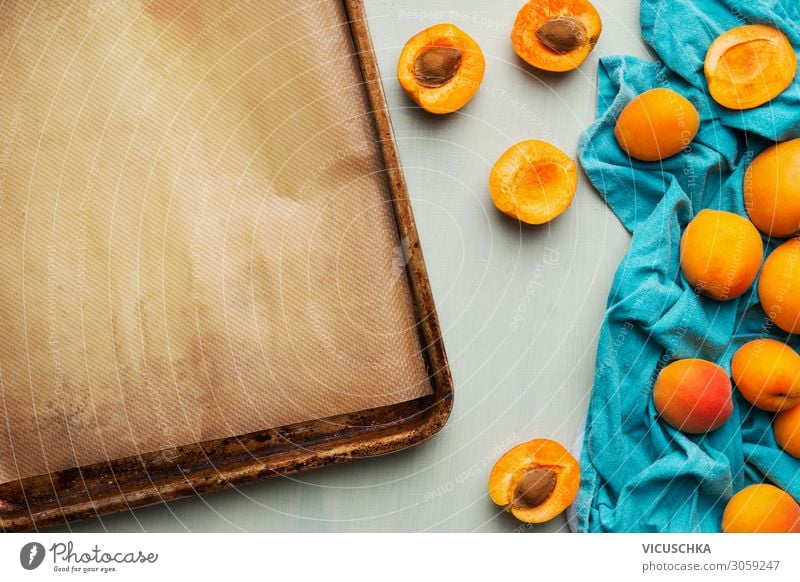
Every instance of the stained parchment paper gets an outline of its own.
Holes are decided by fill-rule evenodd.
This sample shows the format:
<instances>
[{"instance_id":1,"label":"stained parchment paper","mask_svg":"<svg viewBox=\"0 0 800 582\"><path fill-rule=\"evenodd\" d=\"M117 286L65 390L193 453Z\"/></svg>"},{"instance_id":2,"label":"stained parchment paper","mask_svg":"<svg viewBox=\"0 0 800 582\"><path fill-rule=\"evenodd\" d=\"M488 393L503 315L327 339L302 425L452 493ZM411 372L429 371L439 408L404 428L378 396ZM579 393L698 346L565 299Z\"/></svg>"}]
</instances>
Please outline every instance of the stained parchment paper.
<instances>
[{"instance_id":1,"label":"stained parchment paper","mask_svg":"<svg viewBox=\"0 0 800 582\"><path fill-rule=\"evenodd\" d=\"M74 0L8 0L0 5L0 421L0 482L412 399L431 392L421 354L407 279L361 80L341 5L333 0Z\"/></svg>"}]
</instances>

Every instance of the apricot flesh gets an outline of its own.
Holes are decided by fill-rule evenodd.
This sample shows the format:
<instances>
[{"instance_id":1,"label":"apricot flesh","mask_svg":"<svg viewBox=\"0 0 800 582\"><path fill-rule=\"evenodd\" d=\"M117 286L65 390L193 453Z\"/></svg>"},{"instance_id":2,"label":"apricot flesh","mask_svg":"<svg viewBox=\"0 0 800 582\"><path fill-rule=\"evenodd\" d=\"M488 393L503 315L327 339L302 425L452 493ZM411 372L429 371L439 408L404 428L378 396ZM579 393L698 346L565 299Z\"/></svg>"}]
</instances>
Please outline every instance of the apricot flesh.
<instances>
[{"instance_id":1,"label":"apricot flesh","mask_svg":"<svg viewBox=\"0 0 800 582\"><path fill-rule=\"evenodd\" d=\"M705 209L699 212L686 228L680 241L680 264L684 277L695 289L718 301L727 301L740 296L751 287L757 276L763 259L763 244L760 234L750 221L743 217L730 212Z\"/></svg>"},{"instance_id":2,"label":"apricot flesh","mask_svg":"<svg viewBox=\"0 0 800 582\"><path fill-rule=\"evenodd\" d=\"M540 69L555 72L563 72L577 68L586 58L597 42L602 31L602 22L599 14L592 4L586 0L551 0L547 2L532 0L525 4L519 11L511 33L512 45L517 55L529 64Z\"/></svg>"},{"instance_id":3,"label":"apricot flesh","mask_svg":"<svg viewBox=\"0 0 800 582\"><path fill-rule=\"evenodd\" d=\"M438 24L422 31L408 41L401 52L398 62L398 78L401 86L410 98L426 111L436 114L446 114L459 110L471 100L478 90L482 82L485 70L485 58L478 44L465 32L453 24Z\"/></svg>"},{"instance_id":4,"label":"apricot flesh","mask_svg":"<svg viewBox=\"0 0 800 582\"><path fill-rule=\"evenodd\" d=\"M800 333L800 237L788 241L779 246L767 257L759 279L758 292L761 305L768 317L781 329L790 333Z\"/></svg>"},{"instance_id":5,"label":"apricot flesh","mask_svg":"<svg viewBox=\"0 0 800 582\"><path fill-rule=\"evenodd\" d=\"M672 156L687 148L696 135L700 121L698 113L690 101L674 91L664 88L655 88L640 94L624 107L619 116L613 133L619 145L629 156L642 161L658 161Z\"/></svg>"},{"instance_id":6,"label":"apricot flesh","mask_svg":"<svg viewBox=\"0 0 800 582\"><path fill-rule=\"evenodd\" d=\"M549 439L537 439L516 446L503 455L494 465L489 478L489 490L492 501L511 513L519 520L530 523L541 523L551 520L563 512L572 502L577 494L580 483L580 469L578 461L560 444Z\"/></svg>"},{"instance_id":7,"label":"apricot flesh","mask_svg":"<svg viewBox=\"0 0 800 582\"><path fill-rule=\"evenodd\" d=\"M560 215L569 207L577 190L578 176L576 163L563 152L551 144L536 140L530 140L515 145L505 152L495 164L490 175L490 193L495 206L502 212L525 223L536 225L546 223Z\"/></svg>"},{"instance_id":8,"label":"apricot flesh","mask_svg":"<svg viewBox=\"0 0 800 582\"><path fill-rule=\"evenodd\" d=\"M735 27L716 38L708 49L704 62L704 70L710 94L717 103L731 109L741 110L754 108L770 101L784 91L793 81L797 68L797 61L793 48L784 34L775 28L759 24Z\"/></svg>"},{"instance_id":9,"label":"apricot flesh","mask_svg":"<svg viewBox=\"0 0 800 582\"><path fill-rule=\"evenodd\" d=\"M744 398L758 408L768 411L782 411L800 404L800 356L788 345L773 339L764 338L751 341L745 344L734 354L731 364L731 370L734 382Z\"/></svg>"},{"instance_id":10,"label":"apricot flesh","mask_svg":"<svg viewBox=\"0 0 800 582\"><path fill-rule=\"evenodd\" d=\"M777 443L785 452L794 457L800 459L800 406L795 406L776 415L773 424L773 434Z\"/></svg>"},{"instance_id":11,"label":"apricot flesh","mask_svg":"<svg viewBox=\"0 0 800 582\"><path fill-rule=\"evenodd\" d=\"M751 162L745 173L743 184L745 207L751 220L763 234L778 238L786 238L800 234L800 138L774 145L764 151Z\"/></svg>"},{"instance_id":12,"label":"apricot flesh","mask_svg":"<svg viewBox=\"0 0 800 582\"><path fill-rule=\"evenodd\" d=\"M745 488L733 496L728 503L723 513L722 524L722 530L726 533L800 533L800 506L788 493L770 484L756 484Z\"/></svg>"},{"instance_id":13,"label":"apricot flesh","mask_svg":"<svg viewBox=\"0 0 800 582\"><path fill-rule=\"evenodd\" d=\"M658 376L654 387L653 396L655 407L661 418L671 426L688 434L698 434L710 432L722 426L729 418L733 411L731 382L727 374L720 366L702 359L684 359L673 362L662 369Z\"/></svg>"}]
</instances>

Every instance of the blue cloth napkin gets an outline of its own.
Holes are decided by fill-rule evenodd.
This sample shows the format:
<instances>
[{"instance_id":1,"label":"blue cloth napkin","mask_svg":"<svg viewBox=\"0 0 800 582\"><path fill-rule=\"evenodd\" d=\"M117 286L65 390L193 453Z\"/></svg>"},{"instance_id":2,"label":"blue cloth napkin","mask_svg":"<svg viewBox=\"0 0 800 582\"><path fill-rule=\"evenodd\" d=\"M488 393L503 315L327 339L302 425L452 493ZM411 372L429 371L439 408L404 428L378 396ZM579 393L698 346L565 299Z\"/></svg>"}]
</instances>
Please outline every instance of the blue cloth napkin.
<instances>
[{"instance_id":1,"label":"blue cloth napkin","mask_svg":"<svg viewBox=\"0 0 800 582\"><path fill-rule=\"evenodd\" d=\"M723 209L745 215L741 183L747 163L772 143L800 136L800 84L798 80L772 103L744 112L725 110L709 97L703 72L704 53L718 34L741 24L766 23L783 30L796 50L800 48L800 4L795 0L641 0L641 33L661 62L614 56L600 59L597 121L584 132L579 147L579 158L589 179L632 235L632 243L615 276L600 337L594 384L581 448L582 485L571 516L578 531L719 532L723 508L733 493L754 482L770 481L800 499L800 462L777 448L770 426L773 415L753 408L736 393L734 416L721 428L705 436L688 436L659 421L652 402L652 388L657 370L670 360L697 357L714 361L729 371L732 354L746 341L768 334L800 350L800 338L787 336L769 322L759 304L755 286L737 300L722 303L698 296L680 274L679 241L684 226L703 208ZM634 96L654 87L669 87L688 98L700 113L701 127L690 149L663 162L633 162L618 146L612 133L618 113ZM764 239L768 253L781 242Z\"/></svg>"}]
</instances>

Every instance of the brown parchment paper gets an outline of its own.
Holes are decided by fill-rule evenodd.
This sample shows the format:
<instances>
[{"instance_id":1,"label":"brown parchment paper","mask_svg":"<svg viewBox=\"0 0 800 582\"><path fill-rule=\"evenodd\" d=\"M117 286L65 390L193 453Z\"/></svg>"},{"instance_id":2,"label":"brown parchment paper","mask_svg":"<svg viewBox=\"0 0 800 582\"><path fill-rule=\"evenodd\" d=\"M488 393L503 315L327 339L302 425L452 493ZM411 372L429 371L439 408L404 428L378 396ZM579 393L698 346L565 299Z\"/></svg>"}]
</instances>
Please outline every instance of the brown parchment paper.
<instances>
[{"instance_id":1,"label":"brown parchment paper","mask_svg":"<svg viewBox=\"0 0 800 582\"><path fill-rule=\"evenodd\" d=\"M141 0L46 0L39 3L9 0L0 5L0 401L0 482L147 452L405 401L431 392L420 350L408 284L358 68L341 4L332 0Z\"/></svg>"}]
</instances>

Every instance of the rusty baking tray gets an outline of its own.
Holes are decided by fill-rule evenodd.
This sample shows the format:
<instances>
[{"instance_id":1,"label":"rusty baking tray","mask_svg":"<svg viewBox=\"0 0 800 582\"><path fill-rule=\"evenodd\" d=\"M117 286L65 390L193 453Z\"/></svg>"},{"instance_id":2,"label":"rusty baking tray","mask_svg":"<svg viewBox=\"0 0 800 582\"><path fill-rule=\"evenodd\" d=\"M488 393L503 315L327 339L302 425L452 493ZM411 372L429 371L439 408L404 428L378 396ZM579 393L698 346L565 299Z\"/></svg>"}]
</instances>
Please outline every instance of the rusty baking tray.
<instances>
[{"instance_id":1,"label":"rusty baking tray","mask_svg":"<svg viewBox=\"0 0 800 582\"><path fill-rule=\"evenodd\" d=\"M423 360L431 384L432 394L409 401L251 433L175 447L167 454L162 450L25 478L0 485L0 525L4 531L30 530L63 524L67 521L94 517L324 466L396 451L422 442L436 434L446 422L452 406L453 388L433 300L397 152L374 53L361 0L341 0L347 17L354 50L353 58L358 60L374 132L374 143L380 156L400 240L404 240L405 271L411 294Z\"/></svg>"}]
</instances>

